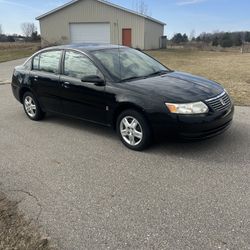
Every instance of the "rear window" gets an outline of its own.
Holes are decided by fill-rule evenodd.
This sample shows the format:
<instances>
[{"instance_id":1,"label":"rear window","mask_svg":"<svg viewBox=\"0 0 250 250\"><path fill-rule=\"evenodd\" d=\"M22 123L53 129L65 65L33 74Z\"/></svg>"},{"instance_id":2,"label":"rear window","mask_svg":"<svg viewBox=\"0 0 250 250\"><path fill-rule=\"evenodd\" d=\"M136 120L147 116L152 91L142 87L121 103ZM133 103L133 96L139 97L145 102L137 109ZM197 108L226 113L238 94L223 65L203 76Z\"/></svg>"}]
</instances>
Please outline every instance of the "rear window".
<instances>
[{"instance_id":1,"label":"rear window","mask_svg":"<svg viewBox=\"0 0 250 250\"><path fill-rule=\"evenodd\" d=\"M32 60L33 59L30 59L23 64L25 65L23 65L26 70L31 70Z\"/></svg>"},{"instance_id":2,"label":"rear window","mask_svg":"<svg viewBox=\"0 0 250 250\"><path fill-rule=\"evenodd\" d=\"M39 70L39 66L40 54L36 56L35 56L33 60L33 68L32 66L33 70Z\"/></svg>"}]
</instances>

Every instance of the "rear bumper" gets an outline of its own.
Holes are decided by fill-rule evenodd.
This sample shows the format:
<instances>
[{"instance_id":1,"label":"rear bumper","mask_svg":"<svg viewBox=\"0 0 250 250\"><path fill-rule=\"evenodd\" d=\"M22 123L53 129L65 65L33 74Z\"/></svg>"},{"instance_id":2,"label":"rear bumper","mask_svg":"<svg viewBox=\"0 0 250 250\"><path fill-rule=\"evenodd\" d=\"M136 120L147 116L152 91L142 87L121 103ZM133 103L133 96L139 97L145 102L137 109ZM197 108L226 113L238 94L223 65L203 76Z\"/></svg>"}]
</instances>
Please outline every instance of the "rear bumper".
<instances>
[{"instance_id":1,"label":"rear bumper","mask_svg":"<svg viewBox=\"0 0 250 250\"><path fill-rule=\"evenodd\" d=\"M204 139L212 137L218 135L222 133L229 128L232 123L234 112L234 106L231 106L228 110L221 112L216 113L211 113L204 115L179 115L174 118L170 119L169 118L153 124L153 129L156 136L163 135L172 135L179 136L182 138L194 140L197 139Z\"/></svg>"},{"instance_id":2,"label":"rear bumper","mask_svg":"<svg viewBox=\"0 0 250 250\"><path fill-rule=\"evenodd\" d=\"M13 83L11 84L12 92L13 94L16 99L20 102L21 102L19 92L20 92L20 88L16 85L13 84Z\"/></svg>"}]
</instances>

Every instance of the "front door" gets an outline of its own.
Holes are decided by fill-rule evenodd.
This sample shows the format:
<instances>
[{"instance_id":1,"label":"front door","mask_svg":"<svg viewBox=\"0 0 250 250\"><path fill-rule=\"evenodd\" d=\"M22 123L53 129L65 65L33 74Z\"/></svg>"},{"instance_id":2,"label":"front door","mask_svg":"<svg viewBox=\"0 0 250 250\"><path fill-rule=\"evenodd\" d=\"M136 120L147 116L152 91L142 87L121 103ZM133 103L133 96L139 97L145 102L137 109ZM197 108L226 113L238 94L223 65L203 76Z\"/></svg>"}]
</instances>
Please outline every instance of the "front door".
<instances>
[{"instance_id":1,"label":"front door","mask_svg":"<svg viewBox=\"0 0 250 250\"><path fill-rule=\"evenodd\" d=\"M62 86L62 94L63 112L68 115L100 123L106 124L106 113L105 90L105 86L96 86L94 83L82 82L81 79L86 76L90 76L97 75L103 77L101 72L99 70L88 57L83 54L79 52L70 51L66 51L63 66L63 73L60 77L60 82Z\"/></svg>"},{"instance_id":2,"label":"front door","mask_svg":"<svg viewBox=\"0 0 250 250\"><path fill-rule=\"evenodd\" d=\"M132 30L129 28L125 28L123 29L122 30L122 44L125 46L132 47Z\"/></svg>"}]
</instances>

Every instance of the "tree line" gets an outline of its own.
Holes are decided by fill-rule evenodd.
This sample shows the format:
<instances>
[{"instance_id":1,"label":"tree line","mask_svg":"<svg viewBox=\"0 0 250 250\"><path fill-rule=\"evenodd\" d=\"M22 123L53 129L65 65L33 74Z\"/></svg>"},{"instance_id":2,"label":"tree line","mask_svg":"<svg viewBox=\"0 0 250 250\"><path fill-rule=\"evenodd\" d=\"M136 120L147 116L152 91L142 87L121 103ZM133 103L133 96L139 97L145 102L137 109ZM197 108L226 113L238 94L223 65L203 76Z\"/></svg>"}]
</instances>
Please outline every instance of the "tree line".
<instances>
[{"instance_id":1,"label":"tree line","mask_svg":"<svg viewBox=\"0 0 250 250\"><path fill-rule=\"evenodd\" d=\"M206 33L204 32L200 34L200 35L196 37L192 37L188 38L188 37L185 33L183 34L179 33L175 34L171 40L174 44L178 44L190 42L198 42L203 43L214 46L229 47L238 46L242 46L243 43L250 42L250 33L249 31L246 31L242 32L222 32Z\"/></svg>"},{"instance_id":2,"label":"tree line","mask_svg":"<svg viewBox=\"0 0 250 250\"><path fill-rule=\"evenodd\" d=\"M0 23L0 42L6 42L25 41L29 41L31 42L40 41L41 39L40 35L38 34L37 29L34 23L22 23L20 27L21 27L22 33L23 35L14 34L10 35L8 35L4 34L2 25Z\"/></svg>"}]
</instances>

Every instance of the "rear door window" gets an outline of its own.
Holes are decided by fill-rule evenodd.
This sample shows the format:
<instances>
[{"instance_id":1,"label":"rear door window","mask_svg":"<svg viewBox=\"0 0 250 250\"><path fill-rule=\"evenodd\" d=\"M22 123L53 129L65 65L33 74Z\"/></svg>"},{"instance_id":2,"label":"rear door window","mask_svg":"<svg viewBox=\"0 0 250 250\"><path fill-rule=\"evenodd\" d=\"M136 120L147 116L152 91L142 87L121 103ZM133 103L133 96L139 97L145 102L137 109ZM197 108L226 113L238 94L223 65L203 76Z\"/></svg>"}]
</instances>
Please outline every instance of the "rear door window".
<instances>
[{"instance_id":1,"label":"rear door window","mask_svg":"<svg viewBox=\"0 0 250 250\"><path fill-rule=\"evenodd\" d=\"M48 51L50 52L45 52L40 54L40 58L39 69L40 71L44 71L46 72L58 74L59 73L59 69L61 56L61 51Z\"/></svg>"},{"instance_id":2,"label":"rear door window","mask_svg":"<svg viewBox=\"0 0 250 250\"><path fill-rule=\"evenodd\" d=\"M49 51L47 52L43 52L37 55L33 58L33 65L32 69L51 73L58 74L59 73L61 56L61 51Z\"/></svg>"}]
</instances>

